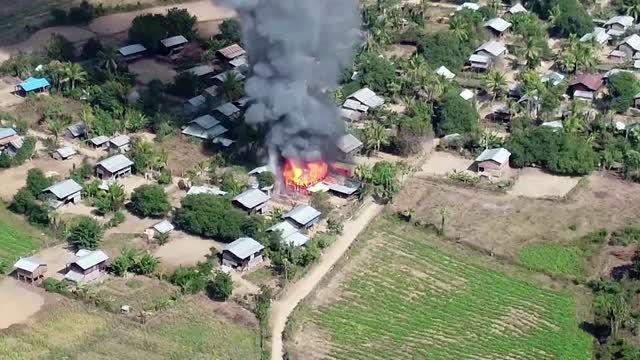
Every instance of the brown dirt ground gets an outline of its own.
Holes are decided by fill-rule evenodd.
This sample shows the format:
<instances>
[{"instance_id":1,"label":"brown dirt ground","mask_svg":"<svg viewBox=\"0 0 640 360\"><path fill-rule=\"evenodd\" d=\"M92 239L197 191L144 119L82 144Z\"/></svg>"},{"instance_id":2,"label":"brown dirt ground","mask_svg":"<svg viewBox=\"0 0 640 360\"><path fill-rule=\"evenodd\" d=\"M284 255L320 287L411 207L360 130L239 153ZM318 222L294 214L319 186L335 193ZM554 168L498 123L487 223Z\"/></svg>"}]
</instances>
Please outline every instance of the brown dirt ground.
<instances>
[{"instance_id":1,"label":"brown dirt ground","mask_svg":"<svg viewBox=\"0 0 640 360\"><path fill-rule=\"evenodd\" d=\"M170 235L170 239L168 243L155 250L154 255L160 258L161 264L161 268L166 271L170 271L182 266L190 266L194 265L198 262L206 260L206 256L211 253L210 248L213 247L221 251L224 245L211 239L207 239L187 234L181 231L173 231Z\"/></svg>"},{"instance_id":2,"label":"brown dirt ground","mask_svg":"<svg viewBox=\"0 0 640 360\"><path fill-rule=\"evenodd\" d=\"M137 81L143 84L147 84L152 80L157 79L165 83L169 83L173 82L176 72L171 65L153 58L145 58L129 63L128 66L129 70L134 74L136 74L136 81Z\"/></svg>"},{"instance_id":3,"label":"brown dirt ground","mask_svg":"<svg viewBox=\"0 0 640 360\"><path fill-rule=\"evenodd\" d=\"M74 258L74 253L68 249L66 244L46 248L34 255L46 263L48 270L45 276L54 278L61 281L64 277L64 271L67 265Z\"/></svg>"},{"instance_id":4,"label":"brown dirt ground","mask_svg":"<svg viewBox=\"0 0 640 360\"><path fill-rule=\"evenodd\" d=\"M6 276L4 279L0 279L0 329L4 329L12 325L24 322L39 311L47 302L52 302L55 298L37 287L20 282L15 279Z\"/></svg>"},{"instance_id":5,"label":"brown dirt ground","mask_svg":"<svg viewBox=\"0 0 640 360\"><path fill-rule=\"evenodd\" d=\"M509 194L516 196L535 197L541 198L544 197L563 197L568 193L578 184L580 177L559 176L546 173L537 168L524 168L518 172L518 177L513 187L509 190Z\"/></svg>"},{"instance_id":6,"label":"brown dirt ground","mask_svg":"<svg viewBox=\"0 0 640 360\"><path fill-rule=\"evenodd\" d=\"M637 223L637 215L640 210L640 185L626 182L603 173L594 173L589 178L588 184L576 190L568 200L556 201L509 196L470 188L448 185L426 180L417 179L409 183L395 201L394 210L403 210L412 207L416 212L416 220L424 223L441 224L440 208L446 207L449 211L447 223L449 237L462 240L470 245L502 255L513 256L525 244L545 241L560 242L568 242L599 228L615 229L627 225ZM577 225L577 230L573 231L569 229L569 225Z\"/></svg>"},{"instance_id":7,"label":"brown dirt ground","mask_svg":"<svg viewBox=\"0 0 640 360\"><path fill-rule=\"evenodd\" d=\"M177 135L169 138L162 142L161 146L168 154L168 167L174 176L180 176L199 162L208 159L216 153L212 151L204 148L202 143L196 142L190 142L184 135Z\"/></svg>"}]
</instances>

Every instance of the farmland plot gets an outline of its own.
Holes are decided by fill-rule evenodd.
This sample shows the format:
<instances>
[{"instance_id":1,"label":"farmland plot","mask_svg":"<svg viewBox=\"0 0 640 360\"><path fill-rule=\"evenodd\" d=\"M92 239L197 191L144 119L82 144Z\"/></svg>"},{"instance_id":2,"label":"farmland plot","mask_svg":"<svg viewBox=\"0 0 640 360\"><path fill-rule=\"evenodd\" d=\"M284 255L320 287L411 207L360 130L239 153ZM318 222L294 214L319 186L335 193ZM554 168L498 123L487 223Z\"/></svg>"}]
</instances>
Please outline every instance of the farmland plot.
<instances>
[{"instance_id":1,"label":"farmland plot","mask_svg":"<svg viewBox=\"0 0 640 360\"><path fill-rule=\"evenodd\" d=\"M41 241L32 234L33 231L26 231L27 225L17 220L12 214L8 214L7 210L2 209L0 212L1 219L0 220L0 260L3 260L11 262L21 256L25 256L30 254L35 250L41 247Z\"/></svg>"},{"instance_id":2,"label":"farmland plot","mask_svg":"<svg viewBox=\"0 0 640 360\"><path fill-rule=\"evenodd\" d=\"M317 349L301 350L306 354L293 354L295 358L308 358L307 352L323 353L321 358L344 359L384 359L403 358L436 360L443 359L570 359L574 360L591 359L591 338L578 328L573 300L569 295L549 290L447 254L428 244L425 238L407 236L408 231L390 232L389 220L383 218L373 228L378 231L334 278L343 279L335 288L330 282L326 288L333 288L335 298L330 301L311 299L311 304L315 305L308 315L299 340L303 345L311 337L326 339L328 343L317 345Z\"/></svg>"}]
</instances>

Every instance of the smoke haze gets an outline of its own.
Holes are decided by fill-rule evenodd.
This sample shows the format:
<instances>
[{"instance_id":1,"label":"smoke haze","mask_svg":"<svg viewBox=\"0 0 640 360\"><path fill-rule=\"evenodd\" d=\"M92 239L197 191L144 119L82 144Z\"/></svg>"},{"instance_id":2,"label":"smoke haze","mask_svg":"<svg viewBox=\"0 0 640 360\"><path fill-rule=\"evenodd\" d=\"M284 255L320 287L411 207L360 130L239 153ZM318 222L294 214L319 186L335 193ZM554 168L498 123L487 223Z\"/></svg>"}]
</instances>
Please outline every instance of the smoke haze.
<instances>
[{"instance_id":1,"label":"smoke haze","mask_svg":"<svg viewBox=\"0 0 640 360\"><path fill-rule=\"evenodd\" d=\"M245 115L246 123L255 126L266 126L268 130L267 143L270 149L288 157L311 161L334 153L336 140L344 133L344 124L338 117L336 107L324 91L333 89L338 85L340 71L352 61L353 48L359 37L359 17L357 9L357 0L217 0L220 4L234 8L241 17L244 41L252 71L246 83L245 89L252 102Z\"/></svg>"}]
</instances>

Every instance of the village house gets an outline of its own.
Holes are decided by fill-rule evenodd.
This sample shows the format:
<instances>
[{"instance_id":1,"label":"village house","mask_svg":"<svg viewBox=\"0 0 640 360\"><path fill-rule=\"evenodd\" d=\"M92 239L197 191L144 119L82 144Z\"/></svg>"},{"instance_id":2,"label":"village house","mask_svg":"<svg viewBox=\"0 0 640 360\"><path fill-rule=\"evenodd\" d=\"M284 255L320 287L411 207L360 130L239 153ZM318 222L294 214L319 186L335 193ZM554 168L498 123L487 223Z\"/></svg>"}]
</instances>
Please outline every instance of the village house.
<instances>
[{"instance_id":1,"label":"village house","mask_svg":"<svg viewBox=\"0 0 640 360\"><path fill-rule=\"evenodd\" d=\"M0 150L4 149L9 143L15 140L21 138L13 128L0 128Z\"/></svg>"},{"instance_id":2,"label":"village house","mask_svg":"<svg viewBox=\"0 0 640 360\"><path fill-rule=\"evenodd\" d=\"M376 108L382 106L384 103L384 99L375 94L376 93L366 87L359 90L348 96L343 106L345 108L355 110L362 112L366 112L371 108ZM355 105L347 105L349 101L356 102ZM353 108L357 106L360 108ZM361 105L357 105L358 102Z\"/></svg>"},{"instance_id":3,"label":"village house","mask_svg":"<svg viewBox=\"0 0 640 360\"><path fill-rule=\"evenodd\" d=\"M260 190L256 189L248 189L232 199L233 203L240 208L250 214L263 213L265 212L267 204L269 200L269 196Z\"/></svg>"},{"instance_id":4,"label":"village house","mask_svg":"<svg viewBox=\"0 0 640 360\"><path fill-rule=\"evenodd\" d=\"M115 137L114 137L109 140L109 147L110 151L114 152L118 152L120 153L128 151L130 148L130 137L127 135L119 135Z\"/></svg>"},{"instance_id":5,"label":"village house","mask_svg":"<svg viewBox=\"0 0 640 360\"><path fill-rule=\"evenodd\" d=\"M92 138L88 141L89 145L95 149L102 149L106 148L109 142L109 138L107 136L101 135L102 136L97 136L93 138Z\"/></svg>"},{"instance_id":6,"label":"village house","mask_svg":"<svg viewBox=\"0 0 640 360\"><path fill-rule=\"evenodd\" d=\"M345 198L349 198L357 194L361 186L353 186L344 184L330 183L328 186L328 190L333 194L340 197Z\"/></svg>"},{"instance_id":7,"label":"village house","mask_svg":"<svg viewBox=\"0 0 640 360\"><path fill-rule=\"evenodd\" d=\"M626 62L627 58L627 54L623 51L619 50L612 50L609 54L607 58L609 62L618 64Z\"/></svg>"},{"instance_id":8,"label":"village house","mask_svg":"<svg viewBox=\"0 0 640 360\"><path fill-rule=\"evenodd\" d=\"M501 177L504 169L508 167L509 159L511 153L507 150L503 148L496 148L492 149L485 149L475 160L478 175L490 177Z\"/></svg>"},{"instance_id":9,"label":"village house","mask_svg":"<svg viewBox=\"0 0 640 360\"><path fill-rule=\"evenodd\" d=\"M640 38L637 34L633 34L627 37L618 45L617 50L625 54L627 59L633 58L640 50Z\"/></svg>"},{"instance_id":10,"label":"village house","mask_svg":"<svg viewBox=\"0 0 640 360\"><path fill-rule=\"evenodd\" d=\"M219 106L214 109L215 112L230 120L235 120L237 116L240 112L241 111L237 106L230 102L228 102Z\"/></svg>"},{"instance_id":11,"label":"village house","mask_svg":"<svg viewBox=\"0 0 640 360\"><path fill-rule=\"evenodd\" d=\"M300 233L296 227L287 221L282 221L267 229L267 232L272 232L276 231L280 232L280 238L283 243L296 247L303 246L309 241L309 237L304 234Z\"/></svg>"},{"instance_id":12,"label":"village house","mask_svg":"<svg viewBox=\"0 0 640 360\"><path fill-rule=\"evenodd\" d=\"M23 138L18 136L7 143L7 144L4 148L3 154L4 152L7 155L12 158L16 156L19 149L21 149L24 143Z\"/></svg>"},{"instance_id":13,"label":"village house","mask_svg":"<svg viewBox=\"0 0 640 360\"><path fill-rule=\"evenodd\" d=\"M28 257L24 258L20 258L14 265L15 271L15 275L18 280L23 281L27 283L35 284L39 283L44 279L44 275L47 271L47 264L41 260L34 257Z\"/></svg>"},{"instance_id":14,"label":"village house","mask_svg":"<svg viewBox=\"0 0 640 360\"><path fill-rule=\"evenodd\" d=\"M197 113L201 111L205 106L207 102L206 96L202 95L198 95L196 96L191 98L187 100L184 106L185 111L192 113Z\"/></svg>"},{"instance_id":15,"label":"village house","mask_svg":"<svg viewBox=\"0 0 640 360\"><path fill-rule=\"evenodd\" d=\"M457 7L455 11L459 11L467 9L472 11L476 11L480 9L480 5L476 3L469 2L465 2Z\"/></svg>"},{"instance_id":16,"label":"village house","mask_svg":"<svg viewBox=\"0 0 640 360\"><path fill-rule=\"evenodd\" d=\"M344 135L339 139L337 143L337 147L341 154L340 153L342 160L348 160L352 159L359 154L364 144L356 137L352 134L349 133Z\"/></svg>"},{"instance_id":17,"label":"village house","mask_svg":"<svg viewBox=\"0 0 640 360\"><path fill-rule=\"evenodd\" d=\"M352 122L356 122L362 118L363 114L363 113L359 111L351 109L348 109L344 107L342 107L338 109L339 113L339 116L345 121Z\"/></svg>"},{"instance_id":18,"label":"village house","mask_svg":"<svg viewBox=\"0 0 640 360\"><path fill-rule=\"evenodd\" d=\"M634 22L634 17L626 15L622 15L620 16L615 16L609 19L604 25L605 28L610 36L622 36L628 28L632 26Z\"/></svg>"},{"instance_id":19,"label":"village house","mask_svg":"<svg viewBox=\"0 0 640 360\"><path fill-rule=\"evenodd\" d=\"M173 224L169 221L165 219L165 220L162 221L156 224L152 227L154 233L154 237L162 236L163 235L168 234L174 230L175 228Z\"/></svg>"},{"instance_id":20,"label":"village house","mask_svg":"<svg viewBox=\"0 0 640 360\"><path fill-rule=\"evenodd\" d=\"M443 77L443 78L447 80L451 80L455 78L456 75L447 68L445 66L441 66L436 70L436 74Z\"/></svg>"},{"instance_id":21,"label":"village house","mask_svg":"<svg viewBox=\"0 0 640 360\"><path fill-rule=\"evenodd\" d=\"M242 56L240 57L239 57L229 61L228 63L231 69L234 69L243 73L246 73L249 69L249 65L246 56Z\"/></svg>"},{"instance_id":22,"label":"village house","mask_svg":"<svg viewBox=\"0 0 640 360\"><path fill-rule=\"evenodd\" d=\"M478 55L483 56L491 60L491 63L494 64L500 61L507 52L507 48L500 42L492 40L483 44L474 51L474 55Z\"/></svg>"},{"instance_id":23,"label":"village house","mask_svg":"<svg viewBox=\"0 0 640 360\"><path fill-rule=\"evenodd\" d=\"M133 162L124 155L118 154L101 161L97 163L96 168L96 176L102 180L110 180L125 177L131 175L132 171Z\"/></svg>"},{"instance_id":24,"label":"village house","mask_svg":"<svg viewBox=\"0 0 640 360\"><path fill-rule=\"evenodd\" d=\"M484 71L490 68L492 64L492 61L490 57L482 55L472 54L469 58L469 63L472 69L480 70Z\"/></svg>"},{"instance_id":25,"label":"village house","mask_svg":"<svg viewBox=\"0 0 640 360\"><path fill-rule=\"evenodd\" d=\"M516 4L512 6L507 10L506 14L513 15L520 13L526 13L527 11L525 7L520 3L516 3Z\"/></svg>"},{"instance_id":26,"label":"village house","mask_svg":"<svg viewBox=\"0 0 640 360\"><path fill-rule=\"evenodd\" d=\"M185 37L181 35L177 35L164 39L160 41L163 47L163 53L169 56L173 59L177 58L177 56L188 42L188 41Z\"/></svg>"},{"instance_id":27,"label":"village house","mask_svg":"<svg viewBox=\"0 0 640 360\"><path fill-rule=\"evenodd\" d=\"M485 22L483 26L492 36L498 38L503 36L512 25L511 23L503 19L498 17L499 18L494 18Z\"/></svg>"},{"instance_id":28,"label":"village house","mask_svg":"<svg viewBox=\"0 0 640 360\"><path fill-rule=\"evenodd\" d=\"M552 71L547 73L541 77L541 82L544 83L550 82L552 86L556 86L560 84L564 79L565 77L564 75L557 72Z\"/></svg>"},{"instance_id":29,"label":"village house","mask_svg":"<svg viewBox=\"0 0 640 360\"><path fill-rule=\"evenodd\" d=\"M64 279L76 285L82 285L97 280L110 264L110 259L108 255L101 250L89 251L90 250L81 249L76 253L74 258L70 264L68 264L66 273Z\"/></svg>"},{"instance_id":30,"label":"village house","mask_svg":"<svg viewBox=\"0 0 640 360\"><path fill-rule=\"evenodd\" d=\"M51 154L52 157L57 160L64 160L71 159L75 154L76 156L77 152L74 148L67 146L54 150Z\"/></svg>"},{"instance_id":31,"label":"village house","mask_svg":"<svg viewBox=\"0 0 640 360\"><path fill-rule=\"evenodd\" d=\"M192 74L200 78L202 78L209 75L214 73L215 70L213 66L209 65L199 65L186 70L184 71Z\"/></svg>"},{"instance_id":32,"label":"village house","mask_svg":"<svg viewBox=\"0 0 640 360\"><path fill-rule=\"evenodd\" d=\"M588 33L582 36L579 40L581 42L589 42L593 40L598 44L602 46L606 45L613 38L609 35L604 28L596 27L592 33Z\"/></svg>"},{"instance_id":33,"label":"village house","mask_svg":"<svg viewBox=\"0 0 640 360\"><path fill-rule=\"evenodd\" d=\"M320 220L321 212L310 206L304 205L295 208L284 215L283 217L285 220L289 220L298 227L306 230L312 227L317 224Z\"/></svg>"},{"instance_id":34,"label":"village house","mask_svg":"<svg viewBox=\"0 0 640 360\"><path fill-rule=\"evenodd\" d=\"M26 96L30 93L34 92L38 93L47 91L50 86L50 84L48 80L44 78L29 77L20 84L16 86L16 93L22 96Z\"/></svg>"},{"instance_id":35,"label":"village house","mask_svg":"<svg viewBox=\"0 0 640 360\"><path fill-rule=\"evenodd\" d=\"M229 131L224 126L220 125L220 121L208 114L206 114L195 119L191 121L187 127L182 131L182 134L197 137L206 140L215 138Z\"/></svg>"},{"instance_id":36,"label":"village house","mask_svg":"<svg viewBox=\"0 0 640 360\"><path fill-rule=\"evenodd\" d=\"M83 138L86 134L86 128L85 124L80 122L81 123L76 123L68 126L66 129L66 134L65 134L68 138L73 139Z\"/></svg>"},{"instance_id":37,"label":"village house","mask_svg":"<svg viewBox=\"0 0 640 360\"><path fill-rule=\"evenodd\" d=\"M133 61L140 58L144 56L146 51L147 51L146 47L141 44L132 44L119 48L118 51L122 58L127 62Z\"/></svg>"},{"instance_id":38,"label":"village house","mask_svg":"<svg viewBox=\"0 0 640 360\"><path fill-rule=\"evenodd\" d=\"M240 57L245 57L246 51L239 45L234 43L217 51L216 54L226 61L228 62Z\"/></svg>"},{"instance_id":39,"label":"village house","mask_svg":"<svg viewBox=\"0 0 640 360\"><path fill-rule=\"evenodd\" d=\"M471 101L475 96L474 92L472 90L468 89L464 89L460 92L459 96L465 100L467 101Z\"/></svg>"},{"instance_id":40,"label":"village house","mask_svg":"<svg viewBox=\"0 0 640 360\"><path fill-rule=\"evenodd\" d=\"M576 94L580 98L584 98L586 97L592 99L596 98L599 93L603 90L604 86L604 81L602 75L590 74L585 73L577 76L575 80L569 85L568 92L572 97L576 97Z\"/></svg>"},{"instance_id":41,"label":"village house","mask_svg":"<svg viewBox=\"0 0 640 360\"><path fill-rule=\"evenodd\" d=\"M43 190L43 194L51 194L51 199L47 203L55 209L57 209L69 203L78 204L81 200L81 196L82 186L72 179L66 179L51 186Z\"/></svg>"},{"instance_id":42,"label":"village house","mask_svg":"<svg viewBox=\"0 0 640 360\"><path fill-rule=\"evenodd\" d=\"M262 262L263 256L264 246L252 238L244 237L245 238L240 238L225 246L222 252L222 265L243 271L248 270Z\"/></svg>"},{"instance_id":43,"label":"village house","mask_svg":"<svg viewBox=\"0 0 640 360\"><path fill-rule=\"evenodd\" d=\"M232 69L218 74L210 78L213 80L214 85L221 86L226 80L228 76L234 76L237 81L242 81L246 78L244 74L243 74L238 70L236 69Z\"/></svg>"}]
</instances>

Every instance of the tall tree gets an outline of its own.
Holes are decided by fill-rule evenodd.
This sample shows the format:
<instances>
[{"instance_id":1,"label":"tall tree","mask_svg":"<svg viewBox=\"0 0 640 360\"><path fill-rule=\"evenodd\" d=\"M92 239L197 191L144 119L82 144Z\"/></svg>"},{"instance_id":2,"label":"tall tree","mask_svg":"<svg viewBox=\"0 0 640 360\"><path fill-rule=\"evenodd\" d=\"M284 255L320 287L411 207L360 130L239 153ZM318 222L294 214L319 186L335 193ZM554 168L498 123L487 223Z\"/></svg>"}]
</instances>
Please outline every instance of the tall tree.
<instances>
[{"instance_id":1,"label":"tall tree","mask_svg":"<svg viewBox=\"0 0 640 360\"><path fill-rule=\"evenodd\" d=\"M76 63L69 63L64 65L64 70L65 78L70 84L71 89L75 88L76 83L80 83L86 81L87 72L83 69L81 65Z\"/></svg>"},{"instance_id":2,"label":"tall tree","mask_svg":"<svg viewBox=\"0 0 640 360\"><path fill-rule=\"evenodd\" d=\"M507 82L504 74L497 70L491 70L485 77L483 81L485 86L487 90L492 96L492 102L506 94L507 88Z\"/></svg>"},{"instance_id":3,"label":"tall tree","mask_svg":"<svg viewBox=\"0 0 640 360\"><path fill-rule=\"evenodd\" d=\"M119 55L116 49L111 46L109 46L98 52L97 56L98 66L103 70L107 72L107 74L112 75L116 74L119 66Z\"/></svg>"},{"instance_id":4,"label":"tall tree","mask_svg":"<svg viewBox=\"0 0 640 360\"><path fill-rule=\"evenodd\" d=\"M365 128L363 132L364 138L364 145L367 150L377 153L383 145L388 145L390 137L388 132L386 128L382 125L378 123L374 123L369 126Z\"/></svg>"}]
</instances>

